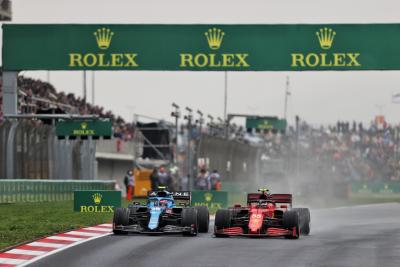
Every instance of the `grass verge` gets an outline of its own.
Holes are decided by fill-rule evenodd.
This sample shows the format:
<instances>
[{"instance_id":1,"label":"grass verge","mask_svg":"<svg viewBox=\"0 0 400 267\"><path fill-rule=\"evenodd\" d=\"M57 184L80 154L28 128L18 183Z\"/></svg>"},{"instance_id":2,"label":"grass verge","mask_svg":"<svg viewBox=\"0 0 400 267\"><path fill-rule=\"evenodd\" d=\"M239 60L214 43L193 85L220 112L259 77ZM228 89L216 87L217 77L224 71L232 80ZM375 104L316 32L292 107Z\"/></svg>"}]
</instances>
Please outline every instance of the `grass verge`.
<instances>
[{"instance_id":1,"label":"grass verge","mask_svg":"<svg viewBox=\"0 0 400 267\"><path fill-rule=\"evenodd\" d=\"M73 201L58 201L56 202L26 203L0 204L0 250L4 249L13 245L53 234L83 227L112 221L112 213L83 213L73 212Z\"/></svg>"}]
</instances>

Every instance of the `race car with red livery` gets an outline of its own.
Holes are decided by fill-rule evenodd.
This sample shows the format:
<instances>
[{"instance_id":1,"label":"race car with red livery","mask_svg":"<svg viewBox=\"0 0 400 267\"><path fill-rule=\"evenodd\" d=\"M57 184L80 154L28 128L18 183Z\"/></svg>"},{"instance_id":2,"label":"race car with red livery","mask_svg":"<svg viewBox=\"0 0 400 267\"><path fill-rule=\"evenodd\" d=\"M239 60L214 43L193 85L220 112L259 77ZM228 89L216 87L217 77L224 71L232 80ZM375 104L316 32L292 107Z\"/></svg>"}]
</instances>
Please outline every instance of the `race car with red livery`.
<instances>
[{"instance_id":1,"label":"race car with red livery","mask_svg":"<svg viewBox=\"0 0 400 267\"><path fill-rule=\"evenodd\" d=\"M226 209L219 209L216 214L215 219L214 233L216 237L241 236L264 237L277 237L282 236L291 239L297 239L302 235L309 235L310 231L310 213L308 208L292 208L292 194L269 194L269 190L265 189L258 189L259 193L249 193L247 196L247 206L235 205L234 207Z\"/></svg>"}]
</instances>

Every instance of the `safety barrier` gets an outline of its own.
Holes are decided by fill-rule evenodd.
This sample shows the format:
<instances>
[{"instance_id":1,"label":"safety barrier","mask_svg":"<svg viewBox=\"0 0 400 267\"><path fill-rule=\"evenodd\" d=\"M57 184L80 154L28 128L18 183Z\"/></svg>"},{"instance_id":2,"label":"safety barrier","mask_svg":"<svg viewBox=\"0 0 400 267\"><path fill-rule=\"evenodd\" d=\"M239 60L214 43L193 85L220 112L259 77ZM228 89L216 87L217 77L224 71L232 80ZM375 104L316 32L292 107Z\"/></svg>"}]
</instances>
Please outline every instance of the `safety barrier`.
<instances>
[{"instance_id":1,"label":"safety barrier","mask_svg":"<svg viewBox=\"0 0 400 267\"><path fill-rule=\"evenodd\" d=\"M228 205L228 193L223 191L193 191L192 194L192 204L196 206L207 206L209 209L214 210L221 208L226 208Z\"/></svg>"},{"instance_id":2,"label":"safety barrier","mask_svg":"<svg viewBox=\"0 0 400 267\"><path fill-rule=\"evenodd\" d=\"M73 200L73 190L115 190L115 180L40 180L22 179L10 180L0 180L0 203L32 202L58 201L67 200Z\"/></svg>"},{"instance_id":3,"label":"safety barrier","mask_svg":"<svg viewBox=\"0 0 400 267\"><path fill-rule=\"evenodd\" d=\"M388 182L380 181L370 181L368 182L359 181L350 183L350 196L355 197L371 197L388 198L392 197L399 198L400 196L400 181L386 181Z\"/></svg>"}]
</instances>

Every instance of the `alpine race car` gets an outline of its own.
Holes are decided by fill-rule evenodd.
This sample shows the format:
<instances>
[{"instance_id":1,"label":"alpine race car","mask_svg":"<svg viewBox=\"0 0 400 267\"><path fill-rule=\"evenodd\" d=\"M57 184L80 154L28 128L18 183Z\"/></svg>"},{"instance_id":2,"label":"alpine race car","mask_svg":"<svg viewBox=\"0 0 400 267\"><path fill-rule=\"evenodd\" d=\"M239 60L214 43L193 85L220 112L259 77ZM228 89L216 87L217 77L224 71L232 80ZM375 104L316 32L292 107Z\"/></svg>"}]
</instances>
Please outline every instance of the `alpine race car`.
<instances>
[{"instance_id":1,"label":"alpine race car","mask_svg":"<svg viewBox=\"0 0 400 267\"><path fill-rule=\"evenodd\" d=\"M160 191L152 191L148 193L147 205L142 205L136 202L128 206L128 208L117 208L114 213L113 224L113 234L144 233L154 234L169 233L171 234L182 233L183 235L196 236L198 232L205 233L209 231L209 211L207 206L200 206L190 207L191 197L191 192L186 191L170 192L164 190ZM175 201L183 201L178 205Z\"/></svg>"},{"instance_id":2,"label":"alpine race car","mask_svg":"<svg viewBox=\"0 0 400 267\"><path fill-rule=\"evenodd\" d=\"M219 209L216 214L215 221L214 233L216 237L241 236L268 237L276 237L281 236L292 239L298 239L301 235L308 235L310 232L310 213L308 208L292 208L292 194L269 194L268 189L259 189L259 193L249 193L247 196L247 207L243 207L238 205L228 209Z\"/></svg>"}]
</instances>

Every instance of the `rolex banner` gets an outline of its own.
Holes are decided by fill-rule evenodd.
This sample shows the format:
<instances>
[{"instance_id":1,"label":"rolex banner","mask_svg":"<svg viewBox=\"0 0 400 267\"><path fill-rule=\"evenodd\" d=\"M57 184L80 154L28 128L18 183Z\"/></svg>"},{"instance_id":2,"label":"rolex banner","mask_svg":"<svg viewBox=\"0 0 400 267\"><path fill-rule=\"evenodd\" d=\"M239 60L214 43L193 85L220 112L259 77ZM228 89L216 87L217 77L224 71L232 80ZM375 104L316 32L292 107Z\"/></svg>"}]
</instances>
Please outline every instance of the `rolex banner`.
<instances>
[{"instance_id":1,"label":"rolex banner","mask_svg":"<svg viewBox=\"0 0 400 267\"><path fill-rule=\"evenodd\" d=\"M197 206L206 206L210 209L215 210L221 208L226 208L228 204L228 197L227 192L219 191L193 191L192 194L192 205Z\"/></svg>"},{"instance_id":2,"label":"rolex banner","mask_svg":"<svg viewBox=\"0 0 400 267\"><path fill-rule=\"evenodd\" d=\"M93 213L113 213L116 207L121 207L121 191L101 190L82 190L78 191L74 191L74 211L78 212Z\"/></svg>"},{"instance_id":3,"label":"rolex banner","mask_svg":"<svg viewBox=\"0 0 400 267\"><path fill-rule=\"evenodd\" d=\"M342 70L400 70L400 24L367 24L285 25L123 25L67 25L63 24L51 25L43 25L3 24L3 49L2 54L3 70L149 70L230 71L267 71Z\"/></svg>"},{"instance_id":4,"label":"rolex banner","mask_svg":"<svg viewBox=\"0 0 400 267\"><path fill-rule=\"evenodd\" d=\"M389 181L385 182L381 181L367 181L365 182L359 181L351 183L351 192L352 196L367 197L394 197L398 198L400 195L400 181Z\"/></svg>"}]
</instances>

